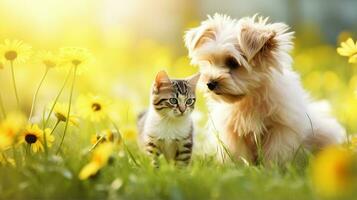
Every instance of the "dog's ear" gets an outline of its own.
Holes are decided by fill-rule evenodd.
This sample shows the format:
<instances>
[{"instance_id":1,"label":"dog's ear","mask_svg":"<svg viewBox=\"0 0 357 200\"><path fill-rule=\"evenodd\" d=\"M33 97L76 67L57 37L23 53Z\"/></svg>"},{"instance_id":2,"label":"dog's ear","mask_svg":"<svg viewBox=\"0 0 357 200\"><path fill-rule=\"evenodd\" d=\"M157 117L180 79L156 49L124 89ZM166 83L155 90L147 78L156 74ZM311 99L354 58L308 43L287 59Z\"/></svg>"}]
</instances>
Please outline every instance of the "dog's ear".
<instances>
[{"instance_id":1,"label":"dog's ear","mask_svg":"<svg viewBox=\"0 0 357 200\"><path fill-rule=\"evenodd\" d=\"M166 83L170 83L171 82L166 72L167 71L161 70L163 71L159 71L156 76L153 88L153 90L156 94L157 93L160 91L160 87L164 84Z\"/></svg>"},{"instance_id":2,"label":"dog's ear","mask_svg":"<svg viewBox=\"0 0 357 200\"><path fill-rule=\"evenodd\" d=\"M290 49L291 45L291 39L293 33L288 33L286 32L289 28L286 24L280 23L267 24L268 18L259 17L257 21L255 16L251 18L244 18L239 21L239 25L240 31L238 37L240 48L247 60L249 62L253 60L257 60L262 61L268 58L274 58L279 51L282 50L286 51Z\"/></svg>"},{"instance_id":3,"label":"dog's ear","mask_svg":"<svg viewBox=\"0 0 357 200\"><path fill-rule=\"evenodd\" d=\"M200 26L201 27L194 28L186 32L184 37L185 45L189 51L189 53L203 45L205 43L211 40L215 40L216 38L216 32L214 28L213 27L209 28Z\"/></svg>"},{"instance_id":4,"label":"dog's ear","mask_svg":"<svg viewBox=\"0 0 357 200\"><path fill-rule=\"evenodd\" d=\"M190 86L195 89L198 81L200 77L200 73L196 73L198 74L195 74L191 76L186 79Z\"/></svg>"},{"instance_id":5,"label":"dog's ear","mask_svg":"<svg viewBox=\"0 0 357 200\"><path fill-rule=\"evenodd\" d=\"M249 62L250 61L259 53L263 53L263 51L269 51L273 49L274 47L274 43L273 39L276 33L273 31L269 30L259 29L255 27L249 26L245 26L241 28L240 37L240 41L241 49Z\"/></svg>"}]
</instances>

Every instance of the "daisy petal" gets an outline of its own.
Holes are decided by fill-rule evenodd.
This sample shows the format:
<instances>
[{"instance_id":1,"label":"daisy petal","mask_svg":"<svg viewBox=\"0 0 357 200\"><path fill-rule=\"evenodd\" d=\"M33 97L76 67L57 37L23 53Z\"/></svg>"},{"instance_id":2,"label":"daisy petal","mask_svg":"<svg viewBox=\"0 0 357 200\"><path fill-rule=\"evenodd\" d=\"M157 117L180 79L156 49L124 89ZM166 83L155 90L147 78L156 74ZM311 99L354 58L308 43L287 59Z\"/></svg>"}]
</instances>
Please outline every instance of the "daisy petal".
<instances>
[{"instance_id":1,"label":"daisy petal","mask_svg":"<svg viewBox=\"0 0 357 200\"><path fill-rule=\"evenodd\" d=\"M348 61L350 63L357 63L357 54L356 54L352 56L351 56Z\"/></svg>"}]
</instances>

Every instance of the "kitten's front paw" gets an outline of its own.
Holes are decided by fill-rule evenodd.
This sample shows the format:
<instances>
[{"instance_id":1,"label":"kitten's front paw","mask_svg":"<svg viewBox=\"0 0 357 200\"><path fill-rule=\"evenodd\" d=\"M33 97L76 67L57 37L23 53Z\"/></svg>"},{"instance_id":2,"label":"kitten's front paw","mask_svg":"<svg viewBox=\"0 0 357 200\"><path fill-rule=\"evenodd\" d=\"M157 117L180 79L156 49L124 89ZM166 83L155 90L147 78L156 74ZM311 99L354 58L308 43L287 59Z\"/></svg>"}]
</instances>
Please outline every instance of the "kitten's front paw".
<instances>
[{"instance_id":1,"label":"kitten's front paw","mask_svg":"<svg viewBox=\"0 0 357 200\"><path fill-rule=\"evenodd\" d=\"M159 163L158 159L154 159L151 161L151 165L155 168L158 169L160 167L160 163Z\"/></svg>"}]
</instances>

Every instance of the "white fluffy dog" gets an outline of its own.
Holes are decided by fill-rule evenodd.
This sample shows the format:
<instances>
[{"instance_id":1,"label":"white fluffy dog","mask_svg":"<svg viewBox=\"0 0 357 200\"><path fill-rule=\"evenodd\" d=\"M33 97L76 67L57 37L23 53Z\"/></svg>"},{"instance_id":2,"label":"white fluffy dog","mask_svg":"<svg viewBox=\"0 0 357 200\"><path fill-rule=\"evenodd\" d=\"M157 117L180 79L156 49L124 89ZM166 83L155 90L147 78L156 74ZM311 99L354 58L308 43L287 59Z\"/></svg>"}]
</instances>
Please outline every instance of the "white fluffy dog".
<instances>
[{"instance_id":1,"label":"white fluffy dog","mask_svg":"<svg viewBox=\"0 0 357 200\"><path fill-rule=\"evenodd\" d=\"M306 91L302 88L299 76L291 67L291 57L288 52L292 49L293 32L288 32L289 27L282 23L268 23L268 19L256 16L235 20L223 15L216 14L202 22L200 26L187 31L184 39L192 64L200 66L201 82L207 85L205 90L214 127L220 134L220 138L235 158L243 158L254 164L261 155L265 163L277 162L282 163L292 158L301 145L311 150L316 150L328 145L340 143L345 139L345 131L336 120L325 115L318 108L317 104L312 103Z\"/></svg>"}]
</instances>

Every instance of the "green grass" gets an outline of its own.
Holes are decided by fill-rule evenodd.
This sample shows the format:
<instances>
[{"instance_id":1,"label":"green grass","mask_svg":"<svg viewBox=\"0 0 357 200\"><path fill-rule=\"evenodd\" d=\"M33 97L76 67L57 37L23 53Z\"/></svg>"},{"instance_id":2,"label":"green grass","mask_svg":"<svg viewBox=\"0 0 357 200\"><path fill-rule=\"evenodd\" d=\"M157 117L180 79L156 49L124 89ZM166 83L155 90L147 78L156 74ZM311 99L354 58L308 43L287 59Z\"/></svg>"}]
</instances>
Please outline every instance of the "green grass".
<instances>
[{"instance_id":1,"label":"green grass","mask_svg":"<svg viewBox=\"0 0 357 200\"><path fill-rule=\"evenodd\" d=\"M222 164L217 162L215 158L210 156L206 157L195 155L190 166L182 169L178 169L161 159L161 165L158 170L151 167L148 158L141 154L134 143L128 145L141 166L136 166L122 149L116 152L108 165L95 176L83 181L77 179L80 168L87 163L89 156L83 149L82 143L70 143L75 146L65 146L62 156L51 156L46 160L44 155L34 155L26 157L26 165L17 168L5 167L0 167L0 199L273 199L316 199L311 189L306 170L306 159L299 163L293 163L283 167L245 166L241 164L226 163ZM66 145L71 140L76 137L67 137Z\"/></svg>"}]
</instances>

